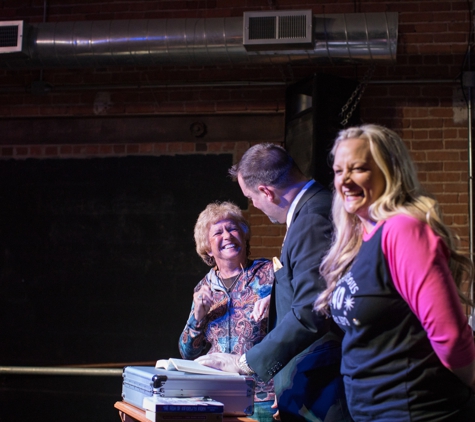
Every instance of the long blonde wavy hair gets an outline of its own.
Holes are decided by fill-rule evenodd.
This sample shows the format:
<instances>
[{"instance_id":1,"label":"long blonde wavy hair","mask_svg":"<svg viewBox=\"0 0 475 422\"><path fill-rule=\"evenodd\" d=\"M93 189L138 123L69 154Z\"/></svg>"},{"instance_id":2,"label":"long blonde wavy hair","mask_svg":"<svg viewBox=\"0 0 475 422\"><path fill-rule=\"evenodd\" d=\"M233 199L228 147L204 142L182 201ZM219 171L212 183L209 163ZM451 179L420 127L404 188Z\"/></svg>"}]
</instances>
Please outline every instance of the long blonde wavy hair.
<instances>
[{"instance_id":1,"label":"long blonde wavy hair","mask_svg":"<svg viewBox=\"0 0 475 422\"><path fill-rule=\"evenodd\" d=\"M397 214L409 215L427 223L437 235L443 239L450 252L449 267L458 290L461 301L466 304L472 306L472 302L463 293L461 289L462 284L467 283L471 284L473 280L473 263L460 252L458 237L444 224L438 202L421 187L414 164L401 138L393 131L378 125L368 124L350 128L341 131L335 141L331 153L333 158L340 143L353 138L368 140L373 159L384 175L386 187L383 193L369 208L369 216L375 221L385 220ZM332 246L322 262L320 270L327 283L327 289L323 291L314 304L314 310L329 315L329 301L338 281L350 268L362 244L363 229L361 221L357 215L346 212L342 197L336 191L333 198L332 214L334 225L334 232Z\"/></svg>"}]
</instances>

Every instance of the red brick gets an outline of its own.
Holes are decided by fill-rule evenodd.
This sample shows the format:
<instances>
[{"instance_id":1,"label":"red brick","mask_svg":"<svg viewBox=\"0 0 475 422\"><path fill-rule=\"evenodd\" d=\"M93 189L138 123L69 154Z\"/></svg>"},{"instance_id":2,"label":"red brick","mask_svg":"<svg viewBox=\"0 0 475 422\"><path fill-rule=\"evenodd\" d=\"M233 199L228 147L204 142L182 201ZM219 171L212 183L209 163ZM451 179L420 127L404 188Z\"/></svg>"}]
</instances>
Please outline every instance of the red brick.
<instances>
[{"instance_id":1,"label":"red brick","mask_svg":"<svg viewBox=\"0 0 475 422\"><path fill-rule=\"evenodd\" d=\"M149 143L143 143L139 144L139 152L142 153L149 153L153 152L153 144Z\"/></svg>"},{"instance_id":2,"label":"red brick","mask_svg":"<svg viewBox=\"0 0 475 422\"><path fill-rule=\"evenodd\" d=\"M268 247L254 247L256 248L251 248L251 258L263 258L272 259L272 257L276 256L280 256L280 247L274 247L276 248Z\"/></svg>"},{"instance_id":3,"label":"red brick","mask_svg":"<svg viewBox=\"0 0 475 422\"><path fill-rule=\"evenodd\" d=\"M462 0L452 0L451 2L451 6L452 10L456 11L459 10L466 12L467 10L467 5L466 1Z\"/></svg>"},{"instance_id":4,"label":"red brick","mask_svg":"<svg viewBox=\"0 0 475 422\"><path fill-rule=\"evenodd\" d=\"M18 156L24 156L28 155L28 147L16 147L15 150L15 155Z\"/></svg>"},{"instance_id":5,"label":"red brick","mask_svg":"<svg viewBox=\"0 0 475 422\"><path fill-rule=\"evenodd\" d=\"M153 149L154 153L159 154L163 154L167 152L168 152L168 144L164 143L154 143L153 145Z\"/></svg>"},{"instance_id":6,"label":"red brick","mask_svg":"<svg viewBox=\"0 0 475 422\"><path fill-rule=\"evenodd\" d=\"M183 142L182 145L182 152L185 153L191 153L195 152L195 145L197 145L193 142Z\"/></svg>"},{"instance_id":7,"label":"red brick","mask_svg":"<svg viewBox=\"0 0 475 422\"><path fill-rule=\"evenodd\" d=\"M112 145L100 145L99 148L99 153L102 155L108 155L113 154L114 150Z\"/></svg>"},{"instance_id":8,"label":"red brick","mask_svg":"<svg viewBox=\"0 0 475 422\"><path fill-rule=\"evenodd\" d=\"M417 128L442 128L444 125L444 121L440 119L430 118L426 119L413 119L411 123L411 126L416 129Z\"/></svg>"},{"instance_id":9,"label":"red brick","mask_svg":"<svg viewBox=\"0 0 475 422\"><path fill-rule=\"evenodd\" d=\"M421 109L419 108L408 107L403 109L403 116L407 118L423 117L427 117L429 113L429 110L425 108Z\"/></svg>"},{"instance_id":10,"label":"red brick","mask_svg":"<svg viewBox=\"0 0 475 422\"><path fill-rule=\"evenodd\" d=\"M444 143L446 149L449 150L465 150L467 147L467 140L460 139L462 140L445 140ZM465 158L462 155L461 158Z\"/></svg>"},{"instance_id":11,"label":"red brick","mask_svg":"<svg viewBox=\"0 0 475 422\"><path fill-rule=\"evenodd\" d=\"M126 146L124 145L113 145L113 148L114 154L120 154L120 155L124 154L126 150Z\"/></svg>"},{"instance_id":12,"label":"red brick","mask_svg":"<svg viewBox=\"0 0 475 422\"><path fill-rule=\"evenodd\" d=\"M443 194L439 194L437 198L440 204L454 203L458 203L459 201L459 199L458 199L460 195L456 193L445 193Z\"/></svg>"},{"instance_id":13,"label":"red brick","mask_svg":"<svg viewBox=\"0 0 475 422\"><path fill-rule=\"evenodd\" d=\"M221 152L221 143L208 143L208 150L210 153L217 152Z\"/></svg>"},{"instance_id":14,"label":"red brick","mask_svg":"<svg viewBox=\"0 0 475 422\"><path fill-rule=\"evenodd\" d=\"M454 161L459 160L460 157L459 152L447 151L428 151L427 154L427 160L430 161ZM459 165L460 167L460 162Z\"/></svg>"},{"instance_id":15,"label":"red brick","mask_svg":"<svg viewBox=\"0 0 475 422\"><path fill-rule=\"evenodd\" d=\"M464 225L468 224L468 215L462 215L458 214L460 215L454 215L453 218L453 224L460 225Z\"/></svg>"},{"instance_id":16,"label":"red brick","mask_svg":"<svg viewBox=\"0 0 475 422\"><path fill-rule=\"evenodd\" d=\"M280 225L269 225L267 226L256 226L252 229L252 233L253 237L256 236L275 236L282 237Z\"/></svg>"},{"instance_id":17,"label":"red brick","mask_svg":"<svg viewBox=\"0 0 475 422\"><path fill-rule=\"evenodd\" d=\"M85 147L83 151L87 156L92 155L97 155L99 152L99 145L85 145Z\"/></svg>"},{"instance_id":18,"label":"red brick","mask_svg":"<svg viewBox=\"0 0 475 422\"><path fill-rule=\"evenodd\" d=\"M172 142L168 144L168 151L172 153L178 153L182 152L182 143L180 142Z\"/></svg>"},{"instance_id":19,"label":"red brick","mask_svg":"<svg viewBox=\"0 0 475 422\"><path fill-rule=\"evenodd\" d=\"M446 131L445 127L443 128L432 128L428 130L429 138L432 139L445 139L447 138Z\"/></svg>"},{"instance_id":20,"label":"red brick","mask_svg":"<svg viewBox=\"0 0 475 422\"><path fill-rule=\"evenodd\" d=\"M70 145L61 145L59 148L59 155L71 155L73 151L73 147Z\"/></svg>"},{"instance_id":21,"label":"red brick","mask_svg":"<svg viewBox=\"0 0 475 422\"><path fill-rule=\"evenodd\" d=\"M267 216L266 217L264 213L261 213L261 215L251 215L250 220L250 222L252 226L257 225L269 224L269 220Z\"/></svg>"},{"instance_id":22,"label":"red brick","mask_svg":"<svg viewBox=\"0 0 475 422\"><path fill-rule=\"evenodd\" d=\"M421 171L428 172L441 172L443 169L443 163L441 162L419 162L418 164L417 162L417 167L418 171L423 172Z\"/></svg>"},{"instance_id":23,"label":"red brick","mask_svg":"<svg viewBox=\"0 0 475 422\"><path fill-rule=\"evenodd\" d=\"M58 154L58 147L56 146L46 146L44 150L45 157L46 156L50 157L53 156L57 156Z\"/></svg>"},{"instance_id":24,"label":"red brick","mask_svg":"<svg viewBox=\"0 0 475 422\"><path fill-rule=\"evenodd\" d=\"M428 176L427 180L430 182L458 182L461 180L460 173L456 172L439 172L435 173L430 173L426 176Z\"/></svg>"},{"instance_id":25,"label":"red brick","mask_svg":"<svg viewBox=\"0 0 475 422\"><path fill-rule=\"evenodd\" d=\"M129 154L138 154L139 152L139 145L135 144L130 144L126 145L126 153Z\"/></svg>"},{"instance_id":26,"label":"red brick","mask_svg":"<svg viewBox=\"0 0 475 422\"><path fill-rule=\"evenodd\" d=\"M468 211L468 206L465 204L446 204L444 207L444 214L466 214Z\"/></svg>"},{"instance_id":27,"label":"red brick","mask_svg":"<svg viewBox=\"0 0 475 422\"><path fill-rule=\"evenodd\" d=\"M444 183L444 192L464 192L467 190L467 186L466 183Z\"/></svg>"},{"instance_id":28,"label":"red brick","mask_svg":"<svg viewBox=\"0 0 475 422\"><path fill-rule=\"evenodd\" d=\"M259 246L263 245L262 244L262 238L259 236L253 236L250 241L251 248Z\"/></svg>"},{"instance_id":29,"label":"red brick","mask_svg":"<svg viewBox=\"0 0 475 422\"><path fill-rule=\"evenodd\" d=\"M444 162L444 166L443 171L455 171L459 170L467 165L467 163L461 162Z\"/></svg>"},{"instance_id":30,"label":"red brick","mask_svg":"<svg viewBox=\"0 0 475 422\"><path fill-rule=\"evenodd\" d=\"M450 11L451 7L450 2L439 2L431 1L429 2L419 2L419 7L421 12L433 12ZM447 14L446 13L442 14L447 18ZM436 15L435 12L434 15Z\"/></svg>"},{"instance_id":31,"label":"red brick","mask_svg":"<svg viewBox=\"0 0 475 422\"><path fill-rule=\"evenodd\" d=\"M235 143L233 142L223 142L222 145L222 151L225 152L233 152L235 149Z\"/></svg>"},{"instance_id":32,"label":"red brick","mask_svg":"<svg viewBox=\"0 0 475 422\"><path fill-rule=\"evenodd\" d=\"M452 12L448 17L446 14L445 19L443 19L444 15L443 14L439 15L440 20L442 20L448 23L448 30L452 32L465 32L465 31L461 25L461 24L465 22L467 15L467 11L463 11L461 12Z\"/></svg>"},{"instance_id":33,"label":"red brick","mask_svg":"<svg viewBox=\"0 0 475 422\"><path fill-rule=\"evenodd\" d=\"M43 156L43 148L40 146L31 146L30 149L30 156L34 157L38 157Z\"/></svg>"},{"instance_id":34,"label":"red brick","mask_svg":"<svg viewBox=\"0 0 475 422\"><path fill-rule=\"evenodd\" d=\"M2 157L9 157L13 156L14 147L2 147L1 149L1 153Z\"/></svg>"},{"instance_id":35,"label":"red brick","mask_svg":"<svg viewBox=\"0 0 475 422\"><path fill-rule=\"evenodd\" d=\"M433 38L433 42L438 43L466 43L467 41L467 35L464 33L447 33L445 34L434 34Z\"/></svg>"},{"instance_id":36,"label":"red brick","mask_svg":"<svg viewBox=\"0 0 475 422\"><path fill-rule=\"evenodd\" d=\"M411 156L415 162L423 162L426 160L427 154L425 151L411 151Z\"/></svg>"}]
</instances>

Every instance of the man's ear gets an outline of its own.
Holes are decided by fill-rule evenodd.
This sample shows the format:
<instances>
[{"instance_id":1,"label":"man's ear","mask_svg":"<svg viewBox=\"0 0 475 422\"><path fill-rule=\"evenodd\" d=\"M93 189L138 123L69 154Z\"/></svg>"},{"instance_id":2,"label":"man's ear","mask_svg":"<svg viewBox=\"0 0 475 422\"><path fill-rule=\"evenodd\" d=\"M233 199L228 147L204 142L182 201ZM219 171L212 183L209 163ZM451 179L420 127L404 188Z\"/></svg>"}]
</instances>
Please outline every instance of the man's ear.
<instances>
[{"instance_id":1,"label":"man's ear","mask_svg":"<svg viewBox=\"0 0 475 422\"><path fill-rule=\"evenodd\" d=\"M263 185L259 185L258 188L259 191L263 193L266 197L266 199L271 200L269 201L274 202L275 194L274 190L271 187Z\"/></svg>"}]
</instances>

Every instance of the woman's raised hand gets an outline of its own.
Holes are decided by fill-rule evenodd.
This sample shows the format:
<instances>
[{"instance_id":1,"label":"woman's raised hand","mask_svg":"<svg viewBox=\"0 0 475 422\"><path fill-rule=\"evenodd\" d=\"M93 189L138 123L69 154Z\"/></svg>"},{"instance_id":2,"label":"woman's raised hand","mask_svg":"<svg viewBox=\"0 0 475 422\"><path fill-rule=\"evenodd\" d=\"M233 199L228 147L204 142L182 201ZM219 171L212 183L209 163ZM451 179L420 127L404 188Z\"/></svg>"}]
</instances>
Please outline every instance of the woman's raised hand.
<instances>
[{"instance_id":1,"label":"woman's raised hand","mask_svg":"<svg viewBox=\"0 0 475 422\"><path fill-rule=\"evenodd\" d=\"M208 285L203 284L203 286L198 291L193 294L194 308L194 316L197 321L201 321L206 315L209 311L213 302L212 293Z\"/></svg>"}]
</instances>

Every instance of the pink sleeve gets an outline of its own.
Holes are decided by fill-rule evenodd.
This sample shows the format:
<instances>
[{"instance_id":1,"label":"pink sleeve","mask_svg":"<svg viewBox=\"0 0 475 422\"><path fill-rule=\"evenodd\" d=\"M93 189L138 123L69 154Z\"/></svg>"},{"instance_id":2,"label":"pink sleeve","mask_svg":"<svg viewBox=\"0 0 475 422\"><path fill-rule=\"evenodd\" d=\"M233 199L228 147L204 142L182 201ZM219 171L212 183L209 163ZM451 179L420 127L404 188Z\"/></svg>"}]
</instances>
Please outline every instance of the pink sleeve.
<instances>
[{"instance_id":1,"label":"pink sleeve","mask_svg":"<svg viewBox=\"0 0 475 422\"><path fill-rule=\"evenodd\" d=\"M433 233L428 225L412 217L401 215L389 219L383 227L382 248L385 257L396 288L420 321L428 336L434 350L445 367L457 369L470 364L475 358L475 347L472 331L467 322L467 318L463 311L453 279L448 266L448 250L443 241Z\"/></svg>"}]
</instances>

